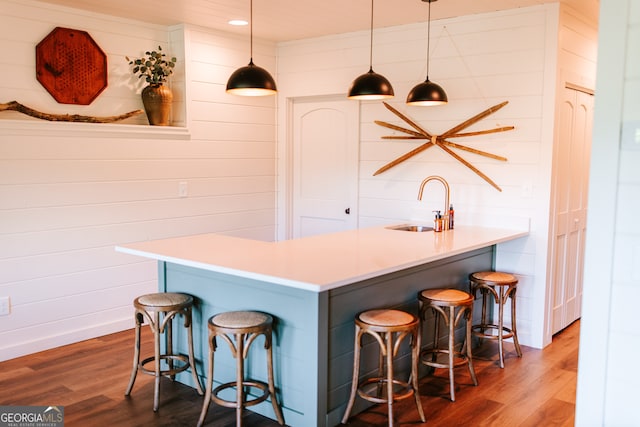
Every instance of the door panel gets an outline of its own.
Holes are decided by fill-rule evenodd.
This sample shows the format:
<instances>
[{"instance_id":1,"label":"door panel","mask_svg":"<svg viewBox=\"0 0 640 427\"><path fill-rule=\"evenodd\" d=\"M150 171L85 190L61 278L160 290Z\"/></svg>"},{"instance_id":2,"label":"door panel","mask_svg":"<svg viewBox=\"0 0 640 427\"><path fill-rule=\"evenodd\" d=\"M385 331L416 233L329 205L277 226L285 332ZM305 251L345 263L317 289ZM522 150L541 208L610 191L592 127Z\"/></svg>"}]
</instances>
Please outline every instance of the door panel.
<instances>
[{"instance_id":1,"label":"door panel","mask_svg":"<svg viewBox=\"0 0 640 427\"><path fill-rule=\"evenodd\" d=\"M347 100L306 100L296 100L293 105L293 140L292 209L292 234L293 238L357 228L358 138L358 103Z\"/></svg>"},{"instance_id":2,"label":"door panel","mask_svg":"<svg viewBox=\"0 0 640 427\"><path fill-rule=\"evenodd\" d=\"M560 126L554 159L554 171L555 211L553 228L555 237L552 249L552 272L551 277L553 281L552 333L558 332L580 317L581 309L584 249L586 230L587 201L593 107L593 96L573 89L565 88L563 94L563 102L560 114Z\"/></svg>"}]
</instances>

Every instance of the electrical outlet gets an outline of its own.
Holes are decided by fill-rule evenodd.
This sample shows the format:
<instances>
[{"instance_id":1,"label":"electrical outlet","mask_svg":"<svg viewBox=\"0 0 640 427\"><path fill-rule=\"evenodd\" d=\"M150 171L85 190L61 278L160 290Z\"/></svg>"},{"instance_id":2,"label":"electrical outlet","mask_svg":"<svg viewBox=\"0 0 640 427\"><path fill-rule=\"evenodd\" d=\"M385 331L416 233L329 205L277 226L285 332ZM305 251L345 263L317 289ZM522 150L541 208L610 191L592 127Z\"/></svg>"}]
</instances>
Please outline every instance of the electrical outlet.
<instances>
[{"instance_id":1,"label":"electrical outlet","mask_svg":"<svg viewBox=\"0 0 640 427\"><path fill-rule=\"evenodd\" d=\"M8 296L4 297L0 297L0 316L5 316L10 314L10 300Z\"/></svg>"},{"instance_id":2,"label":"electrical outlet","mask_svg":"<svg viewBox=\"0 0 640 427\"><path fill-rule=\"evenodd\" d=\"M179 197L183 198L188 196L188 186L187 182L180 182L179 185L178 193Z\"/></svg>"}]
</instances>

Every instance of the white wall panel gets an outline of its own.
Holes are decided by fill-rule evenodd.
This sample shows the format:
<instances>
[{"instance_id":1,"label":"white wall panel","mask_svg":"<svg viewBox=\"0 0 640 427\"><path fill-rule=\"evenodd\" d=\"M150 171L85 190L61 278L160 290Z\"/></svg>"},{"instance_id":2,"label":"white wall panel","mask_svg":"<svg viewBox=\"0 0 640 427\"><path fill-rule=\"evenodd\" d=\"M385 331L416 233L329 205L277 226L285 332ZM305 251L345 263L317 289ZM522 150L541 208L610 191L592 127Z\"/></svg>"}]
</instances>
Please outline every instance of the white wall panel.
<instances>
[{"instance_id":1,"label":"white wall panel","mask_svg":"<svg viewBox=\"0 0 640 427\"><path fill-rule=\"evenodd\" d=\"M135 296L156 290L156 264L114 251L114 246L131 242L209 232L214 232L264 240L274 240L276 207L275 170L275 99L248 100L224 94L224 85L230 72L249 61L249 39L182 26L162 27L38 3L34 1L0 0L0 41L7 54L0 68L0 93L6 97L50 113L73 113L91 115L112 115L143 107L140 98L141 82L131 74L126 56L136 57L160 44L166 53L179 58L171 83L174 90L173 123L186 129L149 127L144 116L114 124L48 123L14 112L0 114L0 296L11 297L11 315L0 318L0 360L132 327L132 301ZM89 106L57 104L35 79L35 45L57 25L86 30L107 54L109 79L108 88ZM256 41L256 62L275 71L275 46ZM179 184L187 183L187 197L179 197Z\"/></svg>"}]
</instances>

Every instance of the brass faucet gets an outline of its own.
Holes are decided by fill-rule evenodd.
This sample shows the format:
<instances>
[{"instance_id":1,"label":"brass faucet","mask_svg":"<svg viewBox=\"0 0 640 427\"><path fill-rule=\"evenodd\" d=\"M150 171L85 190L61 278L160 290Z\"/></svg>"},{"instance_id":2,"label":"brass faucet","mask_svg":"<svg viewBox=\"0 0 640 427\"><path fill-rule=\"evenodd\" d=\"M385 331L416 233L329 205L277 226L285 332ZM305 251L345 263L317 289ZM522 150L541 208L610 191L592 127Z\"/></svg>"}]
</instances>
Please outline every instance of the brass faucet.
<instances>
[{"instance_id":1,"label":"brass faucet","mask_svg":"<svg viewBox=\"0 0 640 427\"><path fill-rule=\"evenodd\" d=\"M444 224L444 229L447 230L449 229L449 218L450 194L450 189L449 185L445 179L439 176L429 176L422 181L419 191L418 196L418 200L422 200L424 189L427 183L434 180L441 182L444 188L445 192L445 203L443 211Z\"/></svg>"}]
</instances>

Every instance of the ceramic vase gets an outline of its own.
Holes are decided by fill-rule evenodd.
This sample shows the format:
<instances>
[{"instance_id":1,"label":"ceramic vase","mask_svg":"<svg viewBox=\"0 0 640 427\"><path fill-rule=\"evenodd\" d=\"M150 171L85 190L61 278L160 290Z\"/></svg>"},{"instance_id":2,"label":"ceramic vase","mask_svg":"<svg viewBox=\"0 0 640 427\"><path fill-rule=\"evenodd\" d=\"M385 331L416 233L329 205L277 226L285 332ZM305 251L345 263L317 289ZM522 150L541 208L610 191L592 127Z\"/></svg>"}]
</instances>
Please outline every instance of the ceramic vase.
<instances>
[{"instance_id":1,"label":"ceramic vase","mask_svg":"<svg viewBox=\"0 0 640 427\"><path fill-rule=\"evenodd\" d=\"M150 125L166 126L170 126L170 117L172 101L173 97L171 89L163 85L149 85L144 88L141 95L145 111Z\"/></svg>"}]
</instances>

